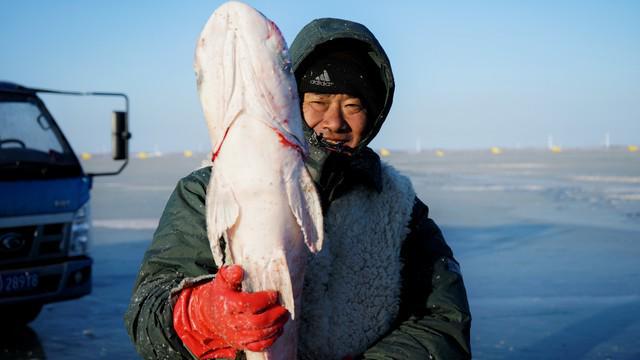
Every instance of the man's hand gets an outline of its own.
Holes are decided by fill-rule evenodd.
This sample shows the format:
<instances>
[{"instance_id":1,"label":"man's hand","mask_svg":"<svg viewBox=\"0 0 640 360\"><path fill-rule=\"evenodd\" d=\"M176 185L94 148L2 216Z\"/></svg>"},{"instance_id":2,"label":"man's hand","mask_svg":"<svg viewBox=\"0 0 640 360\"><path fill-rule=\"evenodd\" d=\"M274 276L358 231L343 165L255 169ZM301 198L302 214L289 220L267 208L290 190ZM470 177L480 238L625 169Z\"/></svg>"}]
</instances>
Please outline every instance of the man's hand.
<instances>
[{"instance_id":1,"label":"man's hand","mask_svg":"<svg viewBox=\"0 0 640 360\"><path fill-rule=\"evenodd\" d=\"M241 287L244 271L239 265L221 267L213 281L195 287L182 290L175 305L173 314L175 330L187 348L200 359L212 358L235 357L236 350L262 351L274 343L282 332L283 326L289 318L289 312L282 306L277 304L278 294L274 291L264 291L252 293L242 292Z\"/></svg>"}]
</instances>

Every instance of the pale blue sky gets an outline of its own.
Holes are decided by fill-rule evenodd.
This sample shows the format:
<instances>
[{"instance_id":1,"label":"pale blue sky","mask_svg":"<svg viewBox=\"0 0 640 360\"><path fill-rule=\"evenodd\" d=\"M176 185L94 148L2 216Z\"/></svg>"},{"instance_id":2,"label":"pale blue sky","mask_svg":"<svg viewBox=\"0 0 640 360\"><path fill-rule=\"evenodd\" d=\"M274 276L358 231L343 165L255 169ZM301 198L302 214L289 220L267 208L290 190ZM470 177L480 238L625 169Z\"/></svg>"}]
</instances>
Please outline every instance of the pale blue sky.
<instances>
[{"instance_id":1,"label":"pale blue sky","mask_svg":"<svg viewBox=\"0 0 640 360\"><path fill-rule=\"evenodd\" d=\"M492 146L545 146L548 133L562 146L601 146L608 131L614 144L640 144L640 1L332 1L302 2L298 1L248 1L278 24L289 43L302 26L317 17L341 17L364 23L376 34L391 59L397 83L395 103L388 120L372 146L413 149L418 138L424 148L480 148ZM210 147L197 97L192 67L194 43L202 27L220 1L25 1L0 2L0 79L36 87L76 90L123 91L131 97L132 150L160 150L166 152L187 149L204 150ZM103 100L51 99L53 111L77 151L109 150L109 110L118 103Z\"/></svg>"}]
</instances>

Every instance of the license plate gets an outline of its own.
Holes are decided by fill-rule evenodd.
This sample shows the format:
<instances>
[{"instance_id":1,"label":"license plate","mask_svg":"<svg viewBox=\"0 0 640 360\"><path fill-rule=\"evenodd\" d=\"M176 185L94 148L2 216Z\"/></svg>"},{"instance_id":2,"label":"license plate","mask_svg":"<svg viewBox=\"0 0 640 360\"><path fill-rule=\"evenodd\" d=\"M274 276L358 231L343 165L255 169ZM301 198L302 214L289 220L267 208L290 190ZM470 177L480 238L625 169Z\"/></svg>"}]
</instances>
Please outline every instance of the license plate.
<instances>
[{"instance_id":1,"label":"license plate","mask_svg":"<svg viewBox=\"0 0 640 360\"><path fill-rule=\"evenodd\" d=\"M14 273L0 274L0 292L5 294L24 291L33 289L38 287L39 282L39 278L38 274L29 272L20 272Z\"/></svg>"}]
</instances>

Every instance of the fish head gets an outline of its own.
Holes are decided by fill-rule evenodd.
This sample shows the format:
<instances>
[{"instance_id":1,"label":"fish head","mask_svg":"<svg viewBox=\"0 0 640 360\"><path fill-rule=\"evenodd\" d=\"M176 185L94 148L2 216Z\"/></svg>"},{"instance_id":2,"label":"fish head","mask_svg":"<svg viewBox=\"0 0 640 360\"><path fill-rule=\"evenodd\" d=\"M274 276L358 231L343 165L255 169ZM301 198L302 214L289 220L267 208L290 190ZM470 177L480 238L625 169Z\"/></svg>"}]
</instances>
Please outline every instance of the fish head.
<instances>
[{"instance_id":1,"label":"fish head","mask_svg":"<svg viewBox=\"0 0 640 360\"><path fill-rule=\"evenodd\" d=\"M197 86L204 115L207 122L214 151L220 148L225 134L240 114L250 115L242 117L264 122L290 143L295 144L306 154L307 148L303 133L298 94L287 45L278 27L261 13L250 6L240 2L232 1L224 4L214 11L202 31L197 43L194 62Z\"/></svg>"}]
</instances>

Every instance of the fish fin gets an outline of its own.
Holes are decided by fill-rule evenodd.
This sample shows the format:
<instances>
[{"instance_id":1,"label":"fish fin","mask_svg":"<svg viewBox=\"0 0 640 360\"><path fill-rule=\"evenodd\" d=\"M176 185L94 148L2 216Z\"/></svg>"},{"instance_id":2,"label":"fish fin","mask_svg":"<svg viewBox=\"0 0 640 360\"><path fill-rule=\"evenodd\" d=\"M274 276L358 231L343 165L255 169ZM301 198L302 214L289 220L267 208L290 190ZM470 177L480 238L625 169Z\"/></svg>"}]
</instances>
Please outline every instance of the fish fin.
<instances>
[{"instance_id":1,"label":"fish fin","mask_svg":"<svg viewBox=\"0 0 640 360\"><path fill-rule=\"evenodd\" d=\"M231 186L222 175L217 172L214 167L207 191L206 199L207 231L213 257L216 264L220 266L224 264L225 256L219 240L223 238L226 243L226 248L229 249L229 237L227 232L236 222L239 216L239 206L237 202ZM233 259L226 259L228 261Z\"/></svg>"},{"instance_id":2,"label":"fish fin","mask_svg":"<svg viewBox=\"0 0 640 360\"><path fill-rule=\"evenodd\" d=\"M295 218L303 233L305 243L311 252L316 253L321 250L324 236L323 225L323 219L321 203L313 180L304 166L300 165L294 169L291 178L287 179L286 184L286 190L288 197L290 207Z\"/></svg>"},{"instance_id":3,"label":"fish fin","mask_svg":"<svg viewBox=\"0 0 640 360\"><path fill-rule=\"evenodd\" d=\"M292 319L295 320L297 316L294 295L297 291L294 291L292 282L291 273L292 270L299 270L297 269L290 269L285 257L283 255L282 259L274 260L275 263L280 263L279 268L285 267L286 271L277 271L279 278L278 280L279 284L276 288L279 289L280 295L280 300L283 306L289 310ZM303 289L299 289L298 293L301 293Z\"/></svg>"}]
</instances>

